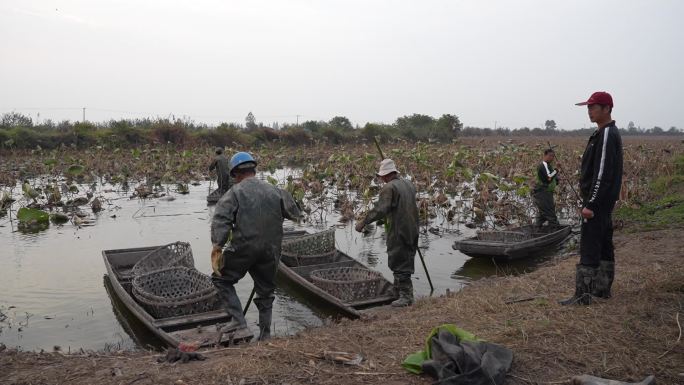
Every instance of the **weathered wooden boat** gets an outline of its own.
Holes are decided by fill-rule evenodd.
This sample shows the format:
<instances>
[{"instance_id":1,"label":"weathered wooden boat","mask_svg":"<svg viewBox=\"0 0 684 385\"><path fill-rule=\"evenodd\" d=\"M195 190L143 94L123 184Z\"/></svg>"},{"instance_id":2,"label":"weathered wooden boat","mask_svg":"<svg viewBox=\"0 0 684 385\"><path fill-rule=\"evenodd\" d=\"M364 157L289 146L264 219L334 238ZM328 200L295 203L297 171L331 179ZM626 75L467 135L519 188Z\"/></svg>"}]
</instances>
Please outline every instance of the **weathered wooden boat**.
<instances>
[{"instance_id":1,"label":"weathered wooden boat","mask_svg":"<svg viewBox=\"0 0 684 385\"><path fill-rule=\"evenodd\" d=\"M283 251L278 271L279 285L291 288L300 294L312 306L333 314L355 319L361 316L360 310L389 303L397 298L392 283L373 270L334 247L334 237L332 251L316 255L298 256L287 253L287 244L298 239L317 236L322 233L309 234L304 231L291 231L284 234ZM362 270L374 273L376 278L372 288L372 293L367 292L368 296L362 299L346 300L339 295L316 285L315 280L312 276L313 272L330 271L339 268L350 268L357 271Z\"/></svg>"},{"instance_id":2,"label":"weathered wooden boat","mask_svg":"<svg viewBox=\"0 0 684 385\"><path fill-rule=\"evenodd\" d=\"M206 199L208 204L216 204L223 194L219 189L217 189L208 194Z\"/></svg>"},{"instance_id":3,"label":"weathered wooden boat","mask_svg":"<svg viewBox=\"0 0 684 385\"><path fill-rule=\"evenodd\" d=\"M501 231L480 231L476 236L454 242L452 248L472 257L479 258L493 258L497 260L514 260L538 254L563 241L571 233L571 226L567 225L560 226L546 226L540 229L533 226L523 226Z\"/></svg>"},{"instance_id":4,"label":"weathered wooden boat","mask_svg":"<svg viewBox=\"0 0 684 385\"><path fill-rule=\"evenodd\" d=\"M172 347L178 346L181 342L192 343L199 343L200 347L214 346L217 342L223 345L252 339L253 335L243 335L235 339L230 335L226 334L221 337L221 342L217 341L218 334L215 325L221 323L229 322L231 318L229 314L223 310L213 310L189 315L161 318L156 318L141 305L134 297L132 293L133 269L134 265L144 257L161 246L110 250L101 251L103 256L110 284L114 292L130 312L134 316L152 333L166 345Z\"/></svg>"}]
</instances>

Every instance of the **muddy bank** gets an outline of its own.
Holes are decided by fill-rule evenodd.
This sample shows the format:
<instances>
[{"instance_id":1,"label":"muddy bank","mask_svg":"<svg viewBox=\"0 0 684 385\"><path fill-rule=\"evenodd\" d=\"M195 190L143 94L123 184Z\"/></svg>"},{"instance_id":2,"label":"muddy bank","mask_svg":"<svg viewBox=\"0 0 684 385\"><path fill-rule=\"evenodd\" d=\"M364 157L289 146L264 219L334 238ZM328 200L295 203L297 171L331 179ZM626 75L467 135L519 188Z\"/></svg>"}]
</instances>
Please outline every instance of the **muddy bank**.
<instances>
[{"instance_id":1,"label":"muddy bank","mask_svg":"<svg viewBox=\"0 0 684 385\"><path fill-rule=\"evenodd\" d=\"M503 344L515 352L509 384L544 383L563 383L573 375L584 373L624 380L636 380L655 373L659 384L684 384L684 344L681 340L681 326L684 322L684 230L680 228L629 234L622 232L616 236L617 272L613 298L588 307L561 307L554 302L573 292L575 257L549 261L548 265L524 276L490 278L475 282L452 296L419 300L415 306L403 310L381 309L358 321L345 321L304 331L293 337L275 339L268 343L208 352L206 361L183 364L157 364L155 354L142 352L104 355L65 355L58 353L22 353L6 350L0 353L0 384L154 384L159 383L214 384L309 383L350 384L367 383L431 383L430 379L408 374L399 365L406 355L420 349L429 330L440 323L453 323L491 342ZM361 354L366 358L360 367L344 367L316 358L325 351L342 351Z\"/></svg>"}]
</instances>

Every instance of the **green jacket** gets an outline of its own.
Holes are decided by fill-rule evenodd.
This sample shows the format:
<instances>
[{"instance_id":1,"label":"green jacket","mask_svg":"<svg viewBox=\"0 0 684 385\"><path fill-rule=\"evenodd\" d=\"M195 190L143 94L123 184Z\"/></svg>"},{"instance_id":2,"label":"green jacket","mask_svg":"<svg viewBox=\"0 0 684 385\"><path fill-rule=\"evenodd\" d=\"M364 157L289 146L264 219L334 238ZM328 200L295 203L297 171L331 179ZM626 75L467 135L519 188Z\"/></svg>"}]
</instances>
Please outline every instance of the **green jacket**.
<instances>
[{"instance_id":1,"label":"green jacket","mask_svg":"<svg viewBox=\"0 0 684 385\"><path fill-rule=\"evenodd\" d=\"M380 191L378 200L375 205L368 213L364 219L363 223L368 224L383 219L388 223L387 240L387 245L388 249L392 249L397 246L407 246L415 251L418 244L419 218L418 209L416 203L416 190L412 183L405 179L401 178L396 178L385 184Z\"/></svg>"},{"instance_id":2,"label":"green jacket","mask_svg":"<svg viewBox=\"0 0 684 385\"><path fill-rule=\"evenodd\" d=\"M545 162L541 162L537 168L536 184L535 187L534 192L542 191L545 190L549 192L554 192L558 182L557 174L557 170L553 169L552 165Z\"/></svg>"}]
</instances>

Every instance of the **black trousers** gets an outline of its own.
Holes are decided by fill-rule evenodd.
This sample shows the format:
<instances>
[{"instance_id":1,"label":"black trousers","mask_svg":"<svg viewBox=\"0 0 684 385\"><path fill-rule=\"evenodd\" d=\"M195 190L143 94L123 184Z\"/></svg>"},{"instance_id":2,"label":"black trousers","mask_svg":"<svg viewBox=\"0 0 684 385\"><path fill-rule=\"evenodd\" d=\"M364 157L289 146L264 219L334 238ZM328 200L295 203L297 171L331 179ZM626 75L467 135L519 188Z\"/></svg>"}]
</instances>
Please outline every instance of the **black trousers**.
<instances>
[{"instance_id":1,"label":"black trousers","mask_svg":"<svg viewBox=\"0 0 684 385\"><path fill-rule=\"evenodd\" d=\"M548 221L549 225L558 225L559 223L557 218L553 193L545 189L533 192L533 198L538 211L535 221L535 225L541 227L544 223Z\"/></svg>"},{"instance_id":2,"label":"black trousers","mask_svg":"<svg viewBox=\"0 0 684 385\"><path fill-rule=\"evenodd\" d=\"M614 262L615 258L614 250L613 237L612 209L603 211L596 212L594 217L583 221L581 227L580 250L580 264L585 266L598 267L601 261L607 261Z\"/></svg>"}]
</instances>

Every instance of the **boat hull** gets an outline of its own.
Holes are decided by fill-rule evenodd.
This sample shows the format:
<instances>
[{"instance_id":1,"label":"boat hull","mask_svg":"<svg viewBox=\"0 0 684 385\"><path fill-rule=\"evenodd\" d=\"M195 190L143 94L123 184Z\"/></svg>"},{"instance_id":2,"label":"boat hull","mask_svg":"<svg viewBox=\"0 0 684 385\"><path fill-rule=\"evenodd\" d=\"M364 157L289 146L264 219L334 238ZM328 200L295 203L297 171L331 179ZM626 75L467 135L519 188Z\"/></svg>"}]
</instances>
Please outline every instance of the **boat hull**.
<instances>
[{"instance_id":1,"label":"boat hull","mask_svg":"<svg viewBox=\"0 0 684 385\"><path fill-rule=\"evenodd\" d=\"M564 240L571 232L571 226L563 226L555 230L544 233L533 233L530 239L514 242L507 242L487 240L480 240L477 236L454 242L452 248L474 258L493 258L497 260L506 260L508 261L520 259L536 255L546 250L551 246L558 244ZM522 232L528 232L533 231L531 227L521 227L512 231L518 230Z\"/></svg>"},{"instance_id":2,"label":"boat hull","mask_svg":"<svg viewBox=\"0 0 684 385\"><path fill-rule=\"evenodd\" d=\"M132 268L135 263L160 246L110 250L104 250L102 254L107 271L107 276L113 292L132 315L165 345L171 347L176 347L182 342L197 344L201 347L208 347L216 344L225 345L251 339L254 335L246 335L235 341L231 341L229 335L222 336L221 341L217 341L218 336L215 325L227 322L231 319L230 315L223 310L219 310L183 316L163 318L156 318L146 311L134 298L131 293L132 279Z\"/></svg>"}]
</instances>

